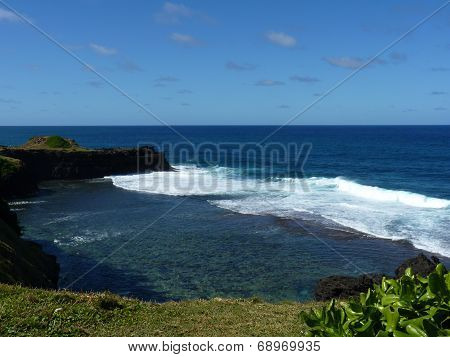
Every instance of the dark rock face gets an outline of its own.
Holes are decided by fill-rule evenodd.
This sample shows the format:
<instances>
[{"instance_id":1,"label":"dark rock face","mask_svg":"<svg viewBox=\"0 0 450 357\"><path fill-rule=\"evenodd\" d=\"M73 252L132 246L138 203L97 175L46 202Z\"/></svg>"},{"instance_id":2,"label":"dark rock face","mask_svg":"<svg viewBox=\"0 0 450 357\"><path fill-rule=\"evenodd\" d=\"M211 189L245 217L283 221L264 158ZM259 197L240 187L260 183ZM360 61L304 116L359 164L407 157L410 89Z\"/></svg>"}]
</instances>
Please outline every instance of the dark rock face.
<instances>
[{"instance_id":1,"label":"dark rock face","mask_svg":"<svg viewBox=\"0 0 450 357\"><path fill-rule=\"evenodd\" d=\"M367 292L367 290L375 284L380 284L382 279L382 275L363 275L358 277L338 276L331 276L321 279L317 285L314 292L316 300L321 301L329 300L333 298L346 298L358 295L362 292Z\"/></svg>"},{"instance_id":2,"label":"dark rock face","mask_svg":"<svg viewBox=\"0 0 450 357\"><path fill-rule=\"evenodd\" d=\"M37 181L29 172L23 162L21 166L17 171L12 174L8 175L2 175L0 178L0 197L8 198L17 197L22 197L30 195L37 191Z\"/></svg>"},{"instance_id":3,"label":"dark rock face","mask_svg":"<svg viewBox=\"0 0 450 357\"><path fill-rule=\"evenodd\" d=\"M402 276L407 268L411 267L413 273L422 276L428 276L432 272L433 272L435 268L440 262L438 258L434 256L431 257L431 259L428 258L422 253L415 257L407 260L402 263L395 271L395 277L398 278Z\"/></svg>"},{"instance_id":4,"label":"dark rock face","mask_svg":"<svg viewBox=\"0 0 450 357\"><path fill-rule=\"evenodd\" d=\"M143 173L154 171L172 171L173 169L166 160L163 154L156 151L149 147L142 147L138 149L117 149L87 150L79 148L68 150L55 150L0 147L0 155L20 160L20 167L12 173L1 177L0 181L0 283L19 284L32 287L51 288L57 288L59 266L55 257L44 253L39 245L33 242L23 240L20 236L21 231L15 214L9 210L8 205L1 198L22 197L35 192L39 182L45 180L84 179L101 178L105 176L122 174Z\"/></svg>"},{"instance_id":5,"label":"dark rock face","mask_svg":"<svg viewBox=\"0 0 450 357\"><path fill-rule=\"evenodd\" d=\"M0 150L0 154L9 157L21 160L25 166L27 175L37 181L57 179L85 179L100 178L105 176L114 175L136 173L141 173L153 171L168 171L173 169L162 154L149 147L143 147L138 149L118 149L84 150L69 151L59 150L40 150L22 149L4 148Z\"/></svg>"},{"instance_id":6,"label":"dark rock face","mask_svg":"<svg viewBox=\"0 0 450 357\"><path fill-rule=\"evenodd\" d=\"M320 301L327 300L334 298L346 298L359 295L360 293L365 292L375 284L380 284L384 275L362 275L357 277L341 276L332 276L326 277L320 280L315 289L315 299ZM440 263L439 259L433 256L429 259L423 254L419 254L418 256L404 261L395 271L395 277L400 278L404 273L407 267L411 267L414 274L418 274L422 276L427 276L435 269L436 265Z\"/></svg>"},{"instance_id":7,"label":"dark rock face","mask_svg":"<svg viewBox=\"0 0 450 357\"><path fill-rule=\"evenodd\" d=\"M8 226L17 234L20 235L21 233L21 228L18 221L17 215L16 213L11 211L9 207L8 203L0 198L0 219L2 219L6 224Z\"/></svg>"},{"instance_id":8,"label":"dark rock face","mask_svg":"<svg viewBox=\"0 0 450 357\"><path fill-rule=\"evenodd\" d=\"M7 204L0 199L0 283L16 284L20 284L25 286L43 288L57 288L59 272L59 266L54 256L44 253L38 244L25 240L20 237L20 228L15 213L11 212Z\"/></svg>"}]
</instances>

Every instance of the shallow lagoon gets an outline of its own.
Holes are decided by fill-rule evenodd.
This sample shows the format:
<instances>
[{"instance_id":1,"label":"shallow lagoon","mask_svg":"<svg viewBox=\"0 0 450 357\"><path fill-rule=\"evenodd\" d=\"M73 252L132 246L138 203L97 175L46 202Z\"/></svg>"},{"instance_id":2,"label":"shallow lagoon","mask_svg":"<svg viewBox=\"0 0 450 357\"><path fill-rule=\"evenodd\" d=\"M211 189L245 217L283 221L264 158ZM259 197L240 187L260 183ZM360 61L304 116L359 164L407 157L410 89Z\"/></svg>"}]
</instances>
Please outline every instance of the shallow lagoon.
<instances>
[{"instance_id":1,"label":"shallow lagoon","mask_svg":"<svg viewBox=\"0 0 450 357\"><path fill-rule=\"evenodd\" d=\"M78 290L107 290L124 295L159 301L217 297L247 297L258 296L271 301L311 299L314 285L320 277L336 274L360 274L359 268L366 272L380 272L391 273L402 260L416 255L418 251L408 243L337 234L330 238L330 232L317 227L314 232L320 239L308 235L297 226L286 220L268 216L243 215L210 205L204 198L170 196L138 193L114 187L109 180L92 180L94 181L44 183L41 195L30 201L34 203L16 205L22 224L26 227L25 238L37 240L44 245L46 251L56 255L61 265L60 284L61 289L76 281L71 288ZM141 234L135 236L166 211L178 205L169 214L161 218ZM98 266L81 279L76 280L100 262Z\"/></svg>"}]
</instances>

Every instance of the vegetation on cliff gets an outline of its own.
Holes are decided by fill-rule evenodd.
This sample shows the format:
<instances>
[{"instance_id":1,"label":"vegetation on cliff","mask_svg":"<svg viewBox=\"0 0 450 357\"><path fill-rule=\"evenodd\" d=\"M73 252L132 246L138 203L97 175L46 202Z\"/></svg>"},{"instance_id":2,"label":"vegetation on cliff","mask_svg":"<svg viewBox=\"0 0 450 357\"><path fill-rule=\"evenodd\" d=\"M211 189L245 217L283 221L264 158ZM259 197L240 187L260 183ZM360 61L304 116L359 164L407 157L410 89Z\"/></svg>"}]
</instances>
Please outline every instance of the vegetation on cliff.
<instances>
[{"instance_id":1,"label":"vegetation on cliff","mask_svg":"<svg viewBox=\"0 0 450 357\"><path fill-rule=\"evenodd\" d=\"M274 304L260 301L256 299L220 299L173 302L159 304L124 298L108 293L77 293L66 291L55 291L26 288L0 284L0 336L7 336L304 336L307 330L299 316L299 312L322 305L322 303L296 303L290 302Z\"/></svg>"},{"instance_id":2,"label":"vegetation on cliff","mask_svg":"<svg viewBox=\"0 0 450 357\"><path fill-rule=\"evenodd\" d=\"M75 151L86 150L78 145L73 139L69 139L54 135L55 136L36 136L29 139L24 145L19 147L23 149L38 150L56 150Z\"/></svg>"},{"instance_id":3,"label":"vegetation on cliff","mask_svg":"<svg viewBox=\"0 0 450 357\"><path fill-rule=\"evenodd\" d=\"M10 177L17 173L21 169L22 165L21 161L17 159L12 158L3 156L0 156L0 183Z\"/></svg>"},{"instance_id":4,"label":"vegetation on cliff","mask_svg":"<svg viewBox=\"0 0 450 357\"><path fill-rule=\"evenodd\" d=\"M29 195L37 190L36 180L32 177L29 174L24 163L20 159L4 156L0 156L0 197L7 198Z\"/></svg>"},{"instance_id":5,"label":"vegetation on cliff","mask_svg":"<svg viewBox=\"0 0 450 357\"><path fill-rule=\"evenodd\" d=\"M158 152L151 147L127 148L87 149L81 147L73 140L55 136L36 136L20 147L0 147L0 155L22 161L25 168L20 185L15 177L9 185L8 190L3 189L6 194L12 191L25 194L30 191L34 192L38 183L44 180L69 180L100 178L107 176L127 174L139 172L162 171L169 171L173 169L165 158L163 153ZM0 195L2 194L2 186L0 182ZM23 186L28 188L24 193Z\"/></svg>"}]
</instances>

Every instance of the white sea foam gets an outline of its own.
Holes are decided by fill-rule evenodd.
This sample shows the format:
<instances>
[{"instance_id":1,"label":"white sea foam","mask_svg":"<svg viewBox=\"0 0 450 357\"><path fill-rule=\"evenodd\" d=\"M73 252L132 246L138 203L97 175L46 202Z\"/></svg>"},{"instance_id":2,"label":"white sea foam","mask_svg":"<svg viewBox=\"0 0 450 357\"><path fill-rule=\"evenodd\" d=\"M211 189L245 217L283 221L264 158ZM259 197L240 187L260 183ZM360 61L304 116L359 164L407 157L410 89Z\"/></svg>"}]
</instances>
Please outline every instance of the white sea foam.
<instances>
[{"instance_id":1,"label":"white sea foam","mask_svg":"<svg viewBox=\"0 0 450 357\"><path fill-rule=\"evenodd\" d=\"M450 222L450 201L405 191L399 191L364 185L340 177L332 178L284 179L262 180L243 177L237 170L221 167L201 168L186 165L176 167L177 172L157 172L148 174L110 177L115 186L130 190L177 196L208 196L208 202L216 206L244 214L269 215L288 218L301 217L308 219L315 219L322 224L337 224L382 238L395 239L406 239L412 242L416 247L445 255L450 257L450 243L447 233Z\"/></svg>"},{"instance_id":2,"label":"white sea foam","mask_svg":"<svg viewBox=\"0 0 450 357\"><path fill-rule=\"evenodd\" d=\"M87 230L81 230L80 234L74 235L62 235L58 238L54 239L54 243L61 246L76 246L103 240L110 239L116 237L120 235L120 233L104 231L97 231L91 230L85 229Z\"/></svg>"},{"instance_id":3,"label":"white sea foam","mask_svg":"<svg viewBox=\"0 0 450 357\"><path fill-rule=\"evenodd\" d=\"M429 208L444 208L448 207L450 202L447 200L428 197L423 195L404 191L399 191L389 190L377 187L368 186L337 178L336 182L338 190L352 195L372 200L383 202L398 202L412 207Z\"/></svg>"},{"instance_id":4,"label":"white sea foam","mask_svg":"<svg viewBox=\"0 0 450 357\"><path fill-rule=\"evenodd\" d=\"M47 202L45 201L13 201L8 203L10 204L8 205L13 206L18 206L34 204L39 204Z\"/></svg>"}]
</instances>

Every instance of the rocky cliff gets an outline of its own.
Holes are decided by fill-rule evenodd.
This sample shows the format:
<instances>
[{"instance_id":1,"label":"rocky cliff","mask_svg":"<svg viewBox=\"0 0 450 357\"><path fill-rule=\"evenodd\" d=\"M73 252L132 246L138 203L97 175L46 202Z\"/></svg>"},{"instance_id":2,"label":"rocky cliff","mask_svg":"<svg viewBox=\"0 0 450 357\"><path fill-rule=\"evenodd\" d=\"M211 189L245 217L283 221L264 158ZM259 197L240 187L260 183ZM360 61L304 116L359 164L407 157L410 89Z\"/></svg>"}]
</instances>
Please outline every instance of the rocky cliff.
<instances>
[{"instance_id":1,"label":"rocky cliff","mask_svg":"<svg viewBox=\"0 0 450 357\"><path fill-rule=\"evenodd\" d=\"M72 140L54 136L50 137L35 137L21 147L0 147L0 283L19 284L32 287L57 288L59 268L55 257L44 253L39 245L21 238L21 231L15 213L11 212L6 202L2 198L22 197L34 193L38 188L38 183L43 180L86 179L99 178L112 175L138 173L173 170L162 154L149 147L141 147L137 149L113 149L91 150L82 148Z\"/></svg>"},{"instance_id":2,"label":"rocky cliff","mask_svg":"<svg viewBox=\"0 0 450 357\"><path fill-rule=\"evenodd\" d=\"M24 164L27 174L39 181L57 179L87 179L104 177L104 176L154 171L166 171L172 169L162 153L157 152L151 148L145 147L139 149L113 149L91 150L69 151L11 148L0 148L0 155L20 160Z\"/></svg>"},{"instance_id":3,"label":"rocky cliff","mask_svg":"<svg viewBox=\"0 0 450 357\"><path fill-rule=\"evenodd\" d=\"M24 286L44 288L56 288L58 280L59 268L55 257L44 253L39 245L33 242L24 240L20 237L21 231L15 213L11 212L7 204L0 199L0 283L19 284Z\"/></svg>"},{"instance_id":4,"label":"rocky cliff","mask_svg":"<svg viewBox=\"0 0 450 357\"><path fill-rule=\"evenodd\" d=\"M11 197L21 197L29 195L33 193L37 190L37 181L27 170L23 162L19 160L6 157L0 155L0 197L10 198Z\"/></svg>"},{"instance_id":5,"label":"rocky cliff","mask_svg":"<svg viewBox=\"0 0 450 357\"><path fill-rule=\"evenodd\" d=\"M45 180L85 179L100 178L105 176L136 173L142 173L154 171L168 171L173 170L165 158L163 153L158 152L151 147L90 150L82 148L71 140L60 138L70 146L58 148L43 145L42 140L48 140L48 137L38 137L32 139L22 147L0 147L0 174L2 170L1 165L3 161L9 170L0 176L0 196L7 197L23 196L36 190L38 182Z\"/></svg>"}]
</instances>

